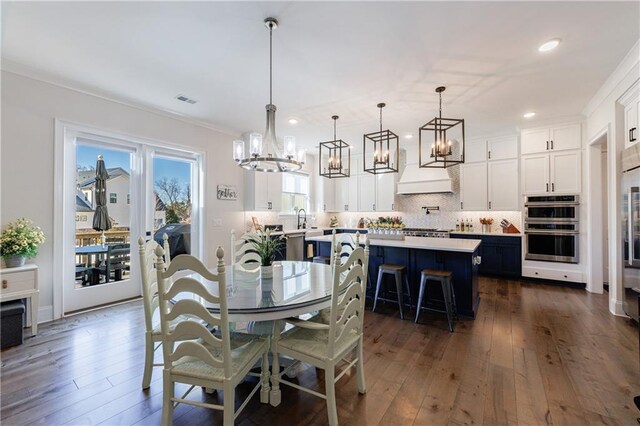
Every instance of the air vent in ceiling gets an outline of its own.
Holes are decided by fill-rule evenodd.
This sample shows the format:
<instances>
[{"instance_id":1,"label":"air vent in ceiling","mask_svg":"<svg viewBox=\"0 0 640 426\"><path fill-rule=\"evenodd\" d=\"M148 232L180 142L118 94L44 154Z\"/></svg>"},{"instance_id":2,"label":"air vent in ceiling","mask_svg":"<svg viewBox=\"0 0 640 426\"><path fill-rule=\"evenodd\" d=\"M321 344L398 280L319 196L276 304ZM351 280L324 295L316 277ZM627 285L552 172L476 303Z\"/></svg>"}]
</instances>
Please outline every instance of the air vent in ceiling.
<instances>
[{"instance_id":1,"label":"air vent in ceiling","mask_svg":"<svg viewBox=\"0 0 640 426\"><path fill-rule=\"evenodd\" d=\"M177 100L191 104L193 104L197 103L197 100L193 99L181 94L178 95L174 97L176 98Z\"/></svg>"}]
</instances>

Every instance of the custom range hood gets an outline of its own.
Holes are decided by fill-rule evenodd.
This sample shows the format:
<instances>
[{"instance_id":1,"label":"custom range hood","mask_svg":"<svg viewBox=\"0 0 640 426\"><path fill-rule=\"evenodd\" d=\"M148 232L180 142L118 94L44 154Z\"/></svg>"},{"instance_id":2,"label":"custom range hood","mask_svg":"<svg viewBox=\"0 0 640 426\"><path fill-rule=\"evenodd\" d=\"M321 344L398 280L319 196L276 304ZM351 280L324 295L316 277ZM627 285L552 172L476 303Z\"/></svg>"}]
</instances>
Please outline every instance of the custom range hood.
<instances>
[{"instance_id":1,"label":"custom range hood","mask_svg":"<svg viewBox=\"0 0 640 426\"><path fill-rule=\"evenodd\" d=\"M397 185L397 193L402 195L413 194L436 193L453 193L453 184L446 168L420 168L417 163L408 163L405 167L404 171Z\"/></svg>"}]
</instances>

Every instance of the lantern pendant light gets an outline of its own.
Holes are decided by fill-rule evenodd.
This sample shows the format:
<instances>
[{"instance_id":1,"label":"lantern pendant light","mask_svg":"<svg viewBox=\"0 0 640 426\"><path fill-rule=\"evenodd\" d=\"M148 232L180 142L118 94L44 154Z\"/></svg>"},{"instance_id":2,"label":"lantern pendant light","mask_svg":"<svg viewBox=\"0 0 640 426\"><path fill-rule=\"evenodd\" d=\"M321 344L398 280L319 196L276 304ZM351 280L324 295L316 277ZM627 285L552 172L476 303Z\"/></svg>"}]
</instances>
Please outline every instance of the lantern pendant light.
<instances>
[{"instance_id":1,"label":"lantern pendant light","mask_svg":"<svg viewBox=\"0 0 640 426\"><path fill-rule=\"evenodd\" d=\"M446 89L443 85L434 89L439 96L439 116L433 119L419 128L419 166L425 168L445 168L459 164L464 163L465 158L465 132L464 119L442 118L442 93ZM424 154L425 160L423 163L423 144L429 147L429 152L428 157Z\"/></svg>"},{"instance_id":2,"label":"lantern pendant light","mask_svg":"<svg viewBox=\"0 0 640 426\"><path fill-rule=\"evenodd\" d=\"M334 137L332 141L322 142L319 146L319 175L328 178L341 178L350 176L350 145L340 139L337 139L336 132L336 124L339 116L335 115L331 117L334 121Z\"/></svg>"},{"instance_id":3,"label":"lantern pendant light","mask_svg":"<svg viewBox=\"0 0 640 426\"><path fill-rule=\"evenodd\" d=\"M363 151L364 171L374 174L393 173L398 171L399 141L399 137L394 133L389 130L383 130L382 125L382 109L387 105L384 103L380 103L376 106L380 109L379 131L363 135ZM369 144L369 149L366 148Z\"/></svg>"},{"instance_id":4,"label":"lantern pendant light","mask_svg":"<svg viewBox=\"0 0 640 426\"><path fill-rule=\"evenodd\" d=\"M249 155L245 155L245 142L241 140L233 141L233 158L240 167L250 170L265 172L287 172L300 169L304 161L304 151L296 152L295 138L291 136L284 136L283 141L283 152L280 151L275 130L275 119L276 107L272 101L272 38L273 30L277 28L279 22L274 18L266 18L264 22L269 31L269 89L270 95L269 102L266 106L266 126L264 137L259 133L251 133L249 137Z\"/></svg>"}]
</instances>

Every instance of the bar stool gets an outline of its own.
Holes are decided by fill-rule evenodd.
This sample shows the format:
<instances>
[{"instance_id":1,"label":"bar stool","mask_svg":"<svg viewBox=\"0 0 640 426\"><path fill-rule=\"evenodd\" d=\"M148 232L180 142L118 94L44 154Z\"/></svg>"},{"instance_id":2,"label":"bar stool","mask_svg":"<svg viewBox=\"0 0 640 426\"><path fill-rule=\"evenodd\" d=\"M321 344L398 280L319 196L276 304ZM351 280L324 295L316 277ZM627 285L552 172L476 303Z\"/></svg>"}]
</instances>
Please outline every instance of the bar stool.
<instances>
[{"instance_id":1,"label":"bar stool","mask_svg":"<svg viewBox=\"0 0 640 426\"><path fill-rule=\"evenodd\" d=\"M454 332L454 319L457 315L457 310L455 298L455 293L452 284L452 273L448 271L428 269L424 269L421 273L421 277L415 321L417 323L421 311L421 307L427 281L436 281L441 283L443 295L444 295L445 311L443 311L431 308L423 308L427 310L446 313L448 322L449 331Z\"/></svg>"},{"instance_id":2,"label":"bar stool","mask_svg":"<svg viewBox=\"0 0 640 426\"><path fill-rule=\"evenodd\" d=\"M329 265L331 262L331 257L329 256L317 256L313 257L313 263L317 263Z\"/></svg>"},{"instance_id":3,"label":"bar stool","mask_svg":"<svg viewBox=\"0 0 640 426\"><path fill-rule=\"evenodd\" d=\"M381 264L379 268L374 301L372 312L374 312L376 308L377 302L379 300L396 302L396 300L392 300L380 297L379 296L384 274L390 274L394 276L397 295L397 302L399 306L400 314L400 318L404 320L403 304L402 276L404 273L404 280L408 296L410 300L410 307L411 305L411 295L405 266L389 264Z\"/></svg>"}]
</instances>

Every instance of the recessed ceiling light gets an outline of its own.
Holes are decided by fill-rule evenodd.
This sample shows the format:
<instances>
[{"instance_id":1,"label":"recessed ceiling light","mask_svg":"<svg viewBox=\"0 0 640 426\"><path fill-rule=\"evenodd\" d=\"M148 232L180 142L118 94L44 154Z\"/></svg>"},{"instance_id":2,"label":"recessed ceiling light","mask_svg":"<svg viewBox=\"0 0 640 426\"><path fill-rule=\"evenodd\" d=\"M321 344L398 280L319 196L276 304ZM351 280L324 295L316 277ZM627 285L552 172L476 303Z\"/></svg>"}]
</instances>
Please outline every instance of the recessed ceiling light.
<instances>
[{"instance_id":1,"label":"recessed ceiling light","mask_svg":"<svg viewBox=\"0 0 640 426\"><path fill-rule=\"evenodd\" d=\"M404 136L406 140L407 139L411 139L413 138L413 134L409 133Z\"/></svg>"},{"instance_id":2,"label":"recessed ceiling light","mask_svg":"<svg viewBox=\"0 0 640 426\"><path fill-rule=\"evenodd\" d=\"M554 49L559 45L561 40L557 38L548 41L539 46L538 51L541 52L545 52L550 51Z\"/></svg>"},{"instance_id":3,"label":"recessed ceiling light","mask_svg":"<svg viewBox=\"0 0 640 426\"><path fill-rule=\"evenodd\" d=\"M290 118L288 121L289 124L294 125L298 123L298 120L295 118Z\"/></svg>"},{"instance_id":4,"label":"recessed ceiling light","mask_svg":"<svg viewBox=\"0 0 640 426\"><path fill-rule=\"evenodd\" d=\"M535 112L527 112L523 114L523 117L529 119L529 118L533 118L536 114Z\"/></svg>"}]
</instances>

